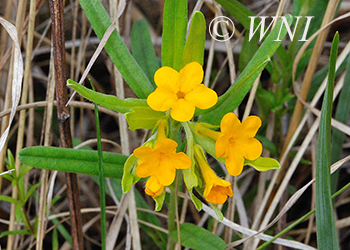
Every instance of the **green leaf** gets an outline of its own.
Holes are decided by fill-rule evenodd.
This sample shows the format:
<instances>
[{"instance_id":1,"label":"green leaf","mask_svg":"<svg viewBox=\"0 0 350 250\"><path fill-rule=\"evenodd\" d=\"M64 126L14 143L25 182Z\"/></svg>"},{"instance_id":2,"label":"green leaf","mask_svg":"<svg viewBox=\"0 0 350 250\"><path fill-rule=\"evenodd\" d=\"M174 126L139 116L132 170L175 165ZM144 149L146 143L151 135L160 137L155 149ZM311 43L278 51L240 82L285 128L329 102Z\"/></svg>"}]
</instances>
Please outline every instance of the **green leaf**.
<instances>
[{"instance_id":1,"label":"green leaf","mask_svg":"<svg viewBox=\"0 0 350 250\"><path fill-rule=\"evenodd\" d=\"M339 98L337 107L334 118L338 121L347 124L350 112L350 97L349 99L350 93L350 56L348 56L346 63L346 70L345 75L344 82ZM334 127L333 128L332 140L331 147L331 162L332 164L341 159L341 157L345 135L344 133ZM331 179L332 187L332 191L335 191L337 187L339 171L338 170L332 174Z\"/></svg>"},{"instance_id":2,"label":"green leaf","mask_svg":"<svg viewBox=\"0 0 350 250\"><path fill-rule=\"evenodd\" d=\"M154 78L153 80L155 71L159 68L159 64L155 53L147 23L144 19L136 20L133 25L131 32L130 43L131 41L131 49L134 57L148 78L152 83L155 88Z\"/></svg>"},{"instance_id":3,"label":"green leaf","mask_svg":"<svg viewBox=\"0 0 350 250\"><path fill-rule=\"evenodd\" d=\"M243 25L246 30L250 30L250 20L249 16L255 16L255 14L248 9L246 7L236 0L216 0L222 7L230 13L238 20L241 25ZM256 27L255 25L254 28Z\"/></svg>"},{"instance_id":4,"label":"green leaf","mask_svg":"<svg viewBox=\"0 0 350 250\"><path fill-rule=\"evenodd\" d=\"M189 126L189 123L185 122L186 123L182 123L186 133L187 146L186 149L186 155L190 158L191 162L191 164L190 168L182 170L183 174L184 181L188 190L192 190L194 187L198 186L198 180L197 175L195 172L196 164L195 166L194 149L194 141L193 137L192 132Z\"/></svg>"},{"instance_id":5,"label":"green leaf","mask_svg":"<svg viewBox=\"0 0 350 250\"><path fill-rule=\"evenodd\" d=\"M163 23L162 48L161 50L162 54L162 65L171 67L178 71L181 69L181 60L185 43L187 23L187 15L188 11L187 6L187 0L166 0L164 4Z\"/></svg>"},{"instance_id":6,"label":"green leaf","mask_svg":"<svg viewBox=\"0 0 350 250\"><path fill-rule=\"evenodd\" d=\"M260 157L253 161L252 161L245 159L244 165L249 165L255 168L256 170L261 171L265 171L273 169L279 169L280 167L280 165L278 161L272 158L264 157Z\"/></svg>"},{"instance_id":7,"label":"green leaf","mask_svg":"<svg viewBox=\"0 0 350 250\"><path fill-rule=\"evenodd\" d=\"M211 207L214 211L218 219L218 221L222 221L224 217L221 211L215 204L209 203Z\"/></svg>"},{"instance_id":8,"label":"green leaf","mask_svg":"<svg viewBox=\"0 0 350 250\"><path fill-rule=\"evenodd\" d=\"M15 169L15 163L14 159L13 154L12 154L10 149L7 150L8 157L8 161L7 168L8 170Z\"/></svg>"},{"instance_id":9,"label":"green leaf","mask_svg":"<svg viewBox=\"0 0 350 250\"><path fill-rule=\"evenodd\" d=\"M138 160L132 153L127 159L124 164L124 169L122 181L122 192L124 193L128 192L131 188L133 184L140 180L140 179L136 174L135 172L137 165ZM155 133L141 146L148 146L152 148L154 147L155 139L157 134Z\"/></svg>"},{"instance_id":10,"label":"green leaf","mask_svg":"<svg viewBox=\"0 0 350 250\"><path fill-rule=\"evenodd\" d=\"M22 206L22 203L19 201L11 197L3 195L1 195L0 198L0 200L8 202L15 204L19 206Z\"/></svg>"},{"instance_id":11,"label":"green leaf","mask_svg":"<svg viewBox=\"0 0 350 250\"><path fill-rule=\"evenodd\" d=\"M132 154L131 154L126 161L124 165L124 170L122 180L122 187L123 193L127 193L131 188L133 184L137 182L137 181L141 179L135 174L133 174L133 169L136 168L137 163L138 159Z\"/></svg>"},{"instance_id":12,"label":"green leaf","mask_svg":"<svg viewBox=\"0 0 350 250\"><path fill-rule=\"evenodd\" d=\"M14 230L10 231L7 231L3 232L0 234L0 238L10 235L30 235L32 234L28 231L24 230Z\"/></svg>"},{"instance_id":13,"label":"green leaf","mask_svg":"<svg viewBox=\"0 0 350 250\"><path fill-rule=\"evenodd\" d=\"M102 106L108 109L116 111L122 113L126 113L132 111L133 108L138 107L148 107L147 103L145 99L127 98L122 100L117 97L113 95L109 95L96 92L81 85L70 79L68 79L67 82L68 86L69 86L85 98Z\"/></svg>"},{"instance_id":14,"label":"green leaf","mask_svg":"<svg viewBox=\"0 0 350 250\"><path fill-rule=\"evenodd\" d=\"M54 170L84 174L91 175L99 175L98 168L98 152L90 150L77 150L69 148L61 148L51 147L37 146L22 149L19 153L19 158L22 163L34 167L44 169ZM123 172L123 166L127 158L127 156L115 153L107 152L103 152L104 173L106 178L114 178L121 179Z\"/></svg>"},{"instance_id":15,"label":"green leaf","mask_svg":"<svg viewBox=\"0 0 350 250\"><path fill-rule=\"evenodd\" d=\"M52 237L52 250L57 250L59 249L58 236L57 229L55 228L53 228Z\"/></svg>"},{"instance_id":16,"label":"green leaf","mask_svg":"<svg viewBox=\"0 0 350 250\"><path fill-rule=\"evenodd\" d=\"M156 197L152 197L154 200L156 204L155 209L155 211L160 211L162 208L164 202L166 191L165 193L165 189L162 194Z\"/></svg>"},{"instance_id":17,"label":"green leaf","mask_svg":"<svg viewBox=\"0 0 350 250\"><path fill-rule=\"evenodd\" d=\"M330 154L331 152L331 129L332 107L335 73L336 62L339 40L339 34L336 33L333 40L330 56L328 80L327 87L322 105L320 121L317 154L315 186L316 184L316 219L317 243L319 249L332 249L334 250L339 249L338 239L331 196L330 168L331 162Z\"/></svg>"},{"instance_id":18,"label":"green leaf","mask_svg":"<svg viewBox=\"0 0 350 250\"><path fill-rule=\"evenodd\" d=\"M287 32L287 30L281 19L262 44L242 73L237 79L235 83L221 96L219 98L217 104L210 109L203 111L197 111L195 115L199 115L205 113L201 118L200 121L206 122L212 124L219 124L222 118L226 113L231 112L240 104L248 92L251 88L255 80L258 76L274 53L280 45L281 41L274 41L279 37L282 41L285 36ZM290 15L286 15L286 18L289 25L291 24L293 19Z\"/></svg>"},{"instance_id":19,"label":"green leaf","mask_svg":"<svg viewBox=\"0 0 350 250\"><path fill-rule=\"evenodd\" d=\"M183 52L182 59L181 68L187 64L195 61L202 65L203 65L204 53L205 44L206 30L206 23L204 15L201 12L197 11L193 15L189 32L188 36Z\"/></svg>"},{"instance_id":20,"label":"green leaf","mask_svg":"<svg viewBox=\"0 0 350 250\"><path fill-rule=\"evenodd\" d=\"M66 241L72 245L73 245L72 241L71 234L61 223L57 218L54 218L50 220L52 221L52 222L55 226L59 232L60 234L65 240ZM50 211L50 215L54 215L51 213Z\"/></svg>"},{"instance_id":21,"label":"green leaf","mask_svg":"<svg viewBox=\"0 0 350 250\"><path fill-rule=\"evenodd\" d=\"M17 177L17 180L21 180L27 172L28 172L33 168L29 167L21 167L20 171Z\"/></svg>"},{"instance_id":22,"label":"green leaf","mask_svg":"<svg viewBox=\"0 0 350 250\"><path fill-rule=\"evenodd\" d=\"M140 128L148 129L152 129L156 126L159 121L160 120L166 118L167 116L165 112L155 111L149 107L144 106L146 107L137 107L133 108L131 112L128 112L125 116L127 121L129 125L129 129L133 131L136 129L142 129Z\"/></svg>"},{"instance_id":23,"label":"green leaf","mask_svg":"<svg viewBox=\"0 0 350 250\"><path fill-rule=\"evenodd\" d=\"M198 211L202 210L202 204L201 200L200 200L193 194L193 190L189 190L190 196L193 203Z\"/></svg>"},{"instance_id":24,"label":"green leaf","mask_svg":"<svg viewBox=\"0 0 350 250\"><path fill-rule=\"evenodd\" d=\"M96 126L96 131L98 154L98 168L100 192L100 216L101 238L101 248L102 250L106 249L106 198L105 200L106 181L104 176L103 159L102 147L101 136L100 122L98 108L98 106L95 102L94 105L95 120ZM90 81L93 91L96 91L92 81Z\"/></svg>"},{"instance_id":25,"label":"green leaf","mask_svg":"<svg viewBox=\"0 0 350 250\"><path fill-rule=\"evenodd\" d=\"M193 249L204 250L202 249L209 250L224 250L228 245L219 237L207 230L203 228L190 223L184 223L180 225L180 230L181 244L186 247ZM178 241L177 231L176 230L169 233L169 236Z\"/></svg>"},{"instance_id":26,"label":"green leaf","mask_svg":"<svg viewBox=\"0 0 350 250\"><path fill-rule=\"evenodd\" d=\"M244 51L244 53L240 53L239 56L239 70L242 72L251 59L254 55L258 49L258 42L260 38L258 35L253 36L251 40L249 40L249 36L250 36L249 32L246 32L244 38L241 51Z\"/></svg>"},{"instance_id":27,"label":"green leaf","mask_svg":"<svg viewBox=\"0 0 350 250\"><path fill-rule=\"evenodd\" d=\"M41 184L42 183L37 183L31 187L27 192L22 203L24 203L22 204L26 203L30 196L32 195L36 188L40 186Z\"/></svg>"},{"instance_id":28,"label":"green leaf","mask_svg":"<svg viewBox=\"0 0 350 250\"><path fill-rule=\"evenodd\" d=\"M127 83L138 97L144 99L152 92L154 91L154 87L147 77L144 72L135 60L131 55L129 51L119 34L114 30L104 47L109 55L112 61L118 69ZM80 3L97 36L101 40L104 34L108 28L111 24L110 19L100 0L79 0L79 4Z\"/></svg>"}]
</instances>

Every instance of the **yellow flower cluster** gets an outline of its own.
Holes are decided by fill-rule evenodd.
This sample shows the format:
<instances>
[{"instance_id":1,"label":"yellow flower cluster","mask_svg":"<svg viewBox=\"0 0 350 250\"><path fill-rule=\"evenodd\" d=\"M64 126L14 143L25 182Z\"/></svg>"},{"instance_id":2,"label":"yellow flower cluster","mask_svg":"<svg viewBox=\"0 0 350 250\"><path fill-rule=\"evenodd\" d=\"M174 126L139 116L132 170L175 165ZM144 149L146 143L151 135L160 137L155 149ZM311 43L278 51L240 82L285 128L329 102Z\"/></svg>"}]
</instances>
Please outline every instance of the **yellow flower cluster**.
<instances>
[{"instance_id":1,"label":"yellow flower cluster","mask_svg":"<svg viewBox=\"0 0 350 250\"><path fill-rule=\"evenodd\" d=\"M158 123L157 139L153 147L143 146L134 150L133 154L138 160L136 170L136 175L141 178L149 177L146 183L145 193L153 197L157 197L164 193L164 187L173 184L177 169L186 169L193 167L199 168L199 177L204 185L200 190L207 201L216 204L221 204L225 202L228 196L233 197L231 183L218 177L208 164L204 153L201 147L195 144L187 144L187 147L193 147L194 156L189 156L182 152L176 152L178 144L166 136L167 123L163 120ZM217 94L201 83L203 79L203 68L198 62L191 62L178 72L170 67L163 67L156 71L154 78L157 87L155 91L148 96L147 102L150 107L157 111L169 111L172 119L179 122L186 122L192 119L196 108L207 109L215 105L218 99ZM218 158L223 157L229 174L236 176L242 172L245 159L254 160L262 154L262 144L254 137L261 125L261 120L256 116L250 116L241 123L234 113L228 113L222 118L219 133L200 125L196 126L195 132L201 135L205 135L215 140L215 153Z\"/></svg>"}]
</instances>

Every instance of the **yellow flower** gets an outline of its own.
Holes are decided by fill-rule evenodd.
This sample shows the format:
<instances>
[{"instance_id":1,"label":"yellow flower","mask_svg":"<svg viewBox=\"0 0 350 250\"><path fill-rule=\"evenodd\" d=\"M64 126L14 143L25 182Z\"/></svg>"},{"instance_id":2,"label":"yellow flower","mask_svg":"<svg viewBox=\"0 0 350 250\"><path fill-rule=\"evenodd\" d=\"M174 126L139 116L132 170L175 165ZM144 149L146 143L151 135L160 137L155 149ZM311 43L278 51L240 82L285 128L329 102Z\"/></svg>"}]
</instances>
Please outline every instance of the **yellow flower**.
<instances>
[{"instance_id":1,"label":"yellow flower","mask_svg":"<svg viewBox=\"0 0 350 250\"><path fill-rule=\"evenodd\" d=\"M139 159L137 168L136 169L136 175L141 178L152 176L156 177L160 184L164 186L168 186L175 180L176 169L188 169L191 165L191 160L184 152L176 153L176 148L178 144L174 141L168 138L164 138L157 141L153 149L147 146L139 147L133 151L134 156Z\"/></svg>"},{"instance_id":2,"label":"yellow flower","mask_svg":"<svg viewBox=\"0 0 350 250\"><path fill-rule=\"evenodd\" d=\"M216 176L216 178L211 178L206 181L206 186L203 195L208 202L216 204L222 204L227 200L227 196L232 197L233 193L231 188L231 184L227 181L220 178Z\"/></svg>"},{"instance_id":3,"label":"yellow flower","mask_svg":"<svg viewBox=\"0 0 350 250\"><path fill-rule=\"evenodd\" d=\"M254 137L261 125L261 121L259 117L255 116L249 116L241 123L237 117L234 113L228 113L222 118L220 127L221 129L221 134L217 140L215 145L216 155L218 157L225 157L225 164L228 171L231 175L236 176L242 172L245 158L251 161L257 159L261 155L262 151L262 146L260 142L256 139Z\"/></svg>"},{"instance_id":4,"label":"yellow flower","mask_svg":"<svg viewBox=\"0 0 350 250\"><path fill-rule=\"evenodd\" d=\"M162 67L155 72L154 79L157 86L156 90L149 95L147 99L148 106L157 111L166 111L171 109L170 113L172 118L181 122L189 121L193 116L195 111L195 107L202 109L207 109L216 104L218 98L216 92L202 84L201 83L203 79L203 70L201 65L195 61L188 64L178 72L172 68L166 66Z\"/></svg>"},{"instance_id":5,"label":"yellow flower","mask_svg":"<svg viewBox=\"0 0 350 250\"><path fill-rule=\"evenodd\" d=\"M145 189L145 193L153 197L156 197L162 194L164 189L164 186L158 181L157 177L153 175L147 180Z\"/></svg>"},{"instance_id":6,"label":"yellow flower","mask_svg":"<svg viewBox=\"0 0 350 250\"><path fill-rule=\"evenodd\" d=\"M203 178L205 182L205 189L203 195L207 201L216 204L223 204L227 200L227 196L233 197L231 185L229 182L218 177L203 158L205 158L201 152L203 150L198 147L195 150L195 156L200 167Z\"/></svg>"}]
</instances>

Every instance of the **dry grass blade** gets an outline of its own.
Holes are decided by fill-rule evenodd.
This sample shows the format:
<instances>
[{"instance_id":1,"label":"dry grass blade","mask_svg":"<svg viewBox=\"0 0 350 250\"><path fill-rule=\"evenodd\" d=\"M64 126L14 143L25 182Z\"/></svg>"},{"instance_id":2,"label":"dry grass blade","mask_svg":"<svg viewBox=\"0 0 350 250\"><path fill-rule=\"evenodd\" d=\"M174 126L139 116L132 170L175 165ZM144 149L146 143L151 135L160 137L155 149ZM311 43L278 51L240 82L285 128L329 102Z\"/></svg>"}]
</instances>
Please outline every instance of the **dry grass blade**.
<instances>
[{"instance_id":1,"label":"dry grass blade","mask_svg":"<svg viewBox=\"0 0 350 250\"><path fill-rule=\"evenodd\" d=\"M21 94L22 81L23 77L23 62L22 58L21 51L18 41L17 31L14 25L4 19L0 17L0 23L6 30L10 36L14 43L14 62L13 69L12 92L12 105L10 115L9 125L8 126L2 135L0 139L0 152L4 146L7 139L12 121L15 115L17 106L18 106Z\"/></svg>"},{"instance_id":2,"label":"dry grass blade","mask_svg":"<svg viewBox=\"0 0 350 250\"><path fill-rule=\"evenodd\" d=\"M11 172L15 170L13 169L0 173L0 176L11 173Z\"/></svg>"},{"instance_id":3,"label":"dry grass blade","mask_svg":"<svg viewBox=\"0 0 350 250\"><path fill-rule=\"evenodd\" d=\"M126 211L128 207L128 200L126 195L124 195L120 203L119 209L118 209L113 221L110 226L108 230L108 233L106 237L106 241L107 245L106 246L106 250L113 250L115 246L116 241L119 234L120 229L123 219L126 214Z\"/></svg>"},{"instance_id":4,"label":"dry grass blade","mask_svg":"<svg viewBox=\"0 0 350 250\"><path fill-rule=\"evenodd\" d=\"M47 197L52 197L52 190L48 192L49 185L48 180L49 170L42 170L41 175L41 182L42 184L40 188L40 202L38 216L37 236L37 240L36 249L38 250L42 249L43 242L45 237L45 231L47 220L49 213L50 202L48 202L49 198ZM54 88L55 88L55 84L53 76L54 75L53 62L53 56L51 56L50 71L50 75L48 83L47 92L47 96L46 98L48 103L45 115L46 123L45 122L44 141L44 146L51 146L51 132L53 112L54 98L55 93Z\"/></svg>"},{"instance_id":5,"label":"dry grass blade","mask_svg":"<svg viewBox=\"0 0 350 250\"><path fill-rule=\"evenodd\" d=\"M276 244L289 247L296 249L307 250L315 250L315 248L295 241L282 239L277 239L273 242ZM232 229L247 235L255 235L257 232L253 230L243 227L242 226L231 221L224 217L222 221L219 223L222 223L228 227L232 228ZM211 216L216 219L218 219L213 209L209 208L207 205L203 204L203 210ZM257 234L256 237L262 240L267 241L272 239L274 237L264 234Z\"/></svg>"}]
</instances>

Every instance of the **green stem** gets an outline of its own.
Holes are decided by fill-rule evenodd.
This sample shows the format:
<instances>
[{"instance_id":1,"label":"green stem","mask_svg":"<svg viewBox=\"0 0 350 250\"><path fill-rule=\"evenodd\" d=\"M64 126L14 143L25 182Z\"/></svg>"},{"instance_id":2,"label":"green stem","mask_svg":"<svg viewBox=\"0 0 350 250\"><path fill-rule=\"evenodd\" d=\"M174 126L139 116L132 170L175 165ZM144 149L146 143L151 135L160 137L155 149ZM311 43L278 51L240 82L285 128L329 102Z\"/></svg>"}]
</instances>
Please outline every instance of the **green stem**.
<instances>
[{"instance_id":1,"label":"green stem","mask_svg":"<svg viewBox=\"0 0 350 250\"><path fill-rule=\"evenodd\" d=\"M100 194L100 198L101 220L101 249L104 250L106 249L106 214L105 187L105 181L103 167L102 148L101 137L100 124L99 122L98 107L96 103L94 103L95 111L95 115L97 135L97 145L98 149L99 165L99 176ZM91 85L94 91L95 91L94 85L93 85L91 81Z\"/></svg>"},{"instance_id":2,"label":"green stem","mask_svg":"<svg viewBox=\"0 0 350 250\"><path fill-rule=\"evenodd\" d=\"M175 183L175 215L177 231L178 239L177 241L181 247L181 241L180 224L179 220L178 205L178 193L181 185L180 184L181 180L182 181L181 175L182 176L180 171L177 171L177 173Z\"/></svg>"},{"instance_id":3,"label":"green stem","mask_svg":"<svg viewBox=\"0 0 350 250\"><path fill-rule=\"evenodd\" d=\"M170 199L168 209L168 229L169 233L176 230L177 228L178 234L178 241L181 242L180 239L180 233L179 224L178 222L176 226L174 221L179 222L178 215L178 201L177 203L178 195L178 189L179 189L181 185L179 185L181 173L177 171L175 183L175 185L173 184L169 186L170 192ZM171 123L169 136L171 139L175 139L181 125L181 123L177 122L172 119L171 118ZM171 249L169 250L175 249L176 244L175 240L169 237L168 238L168 244L167 249ZM187 136L187 132L185 127L186 134ZM183 122L182 125L184 124Z\"/></svg>"},{"instance_id":4,"label":"green stem","mask_svg":"<svg viewBox=\"0 0 350 250\"><path fill-rule=\"evenodd\" d=\"M175 230L176 228L175 224L176 210L176 200L177 198L175 189L174 185L170 185L169 187L170 191L170 199L168 209L168 231L169 233ZM170 250L175 249L176 241L170 237L168 235L168 242L167 249Z\"/></svg>"}]
</instances>

